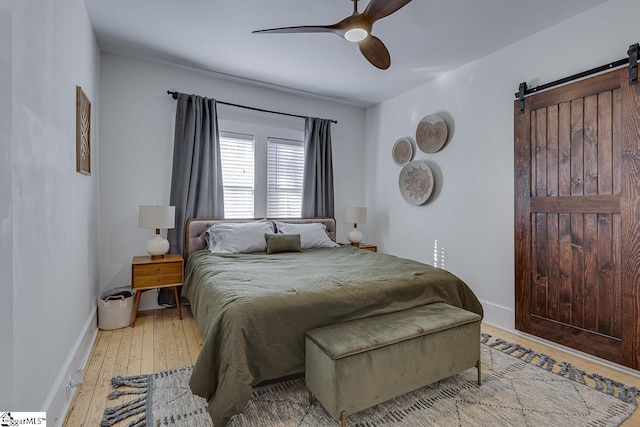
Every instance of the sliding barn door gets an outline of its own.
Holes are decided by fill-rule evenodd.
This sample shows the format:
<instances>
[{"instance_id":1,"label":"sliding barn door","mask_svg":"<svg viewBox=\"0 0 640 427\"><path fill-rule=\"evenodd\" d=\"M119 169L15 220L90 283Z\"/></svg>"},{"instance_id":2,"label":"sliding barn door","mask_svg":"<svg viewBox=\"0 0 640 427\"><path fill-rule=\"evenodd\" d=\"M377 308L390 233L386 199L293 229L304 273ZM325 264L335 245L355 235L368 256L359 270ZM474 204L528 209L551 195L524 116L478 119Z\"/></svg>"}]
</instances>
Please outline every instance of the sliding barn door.
<instances>
[{"instance_id":1,"label":"sliding barn door","mask_svg":"<svg viewBox=\"0 0 640 427\"><path fill-rule=\"evenodd\" d=\"M640 86L629 86L627 69L621 69L531 96L525 99L525 114L519 114L517 100L515 106L515 244L516 329L637 369L640 368L639 294L640 270Z\"/></svg>"}]
</instances>

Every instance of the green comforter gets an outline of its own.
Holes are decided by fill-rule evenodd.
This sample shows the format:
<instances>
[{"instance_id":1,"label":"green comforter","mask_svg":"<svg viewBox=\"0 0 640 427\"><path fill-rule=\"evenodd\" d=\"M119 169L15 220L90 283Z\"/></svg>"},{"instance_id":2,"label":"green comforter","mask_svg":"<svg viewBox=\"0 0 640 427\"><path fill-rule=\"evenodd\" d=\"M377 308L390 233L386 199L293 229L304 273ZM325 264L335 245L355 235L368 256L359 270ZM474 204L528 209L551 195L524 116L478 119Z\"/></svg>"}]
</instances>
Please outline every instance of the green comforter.
<instances>
[{"instance_id":1,"label":"green comforter","mask_svg":"<svg viewBox=\"0 0 640 427\"><path fill-rule=\"evenodd\" d=\"M344 246L339 248L306 250L302 253L212 255L206 250L195 252L188 260L183 293L190 301L204 343L190 380L191 391L208 400L208 410L216 427L224 426L233 415L242 411L251 396L253 386L265 380L274 379L304 371L304 333L309 329L348 320L392 312L437 302L444 302L482 315L482 306L466 284L447 271L409 260Z\"/></svg>"}]
</instances>

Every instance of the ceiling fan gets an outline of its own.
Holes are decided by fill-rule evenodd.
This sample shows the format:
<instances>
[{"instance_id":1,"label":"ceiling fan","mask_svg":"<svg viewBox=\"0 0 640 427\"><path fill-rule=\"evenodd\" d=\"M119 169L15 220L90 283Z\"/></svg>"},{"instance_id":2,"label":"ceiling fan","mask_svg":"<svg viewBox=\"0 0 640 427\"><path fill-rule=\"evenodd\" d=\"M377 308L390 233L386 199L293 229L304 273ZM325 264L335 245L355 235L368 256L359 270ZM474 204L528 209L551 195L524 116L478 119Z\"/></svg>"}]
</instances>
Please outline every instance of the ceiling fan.
<instances>
[{"instance_id":1,"label":"ceiling fan","mask_svg":"<svg viewBox=\"0 0 640 427\"><path fill-rule=\"evenodd\" d=\"M354 11L352 15L333 25L315 26L300 26L276 28L253 31L254 34L259 33L333 33L351 42L357 43L362 54L371 64L380 69L388 69L391 63L390 53L381 40L371 34L372 27L376 21L394 13L412 0L371 0L363 13L358 12L357 0L352 0L354 5Z\"/></svg>"}]
</instances>

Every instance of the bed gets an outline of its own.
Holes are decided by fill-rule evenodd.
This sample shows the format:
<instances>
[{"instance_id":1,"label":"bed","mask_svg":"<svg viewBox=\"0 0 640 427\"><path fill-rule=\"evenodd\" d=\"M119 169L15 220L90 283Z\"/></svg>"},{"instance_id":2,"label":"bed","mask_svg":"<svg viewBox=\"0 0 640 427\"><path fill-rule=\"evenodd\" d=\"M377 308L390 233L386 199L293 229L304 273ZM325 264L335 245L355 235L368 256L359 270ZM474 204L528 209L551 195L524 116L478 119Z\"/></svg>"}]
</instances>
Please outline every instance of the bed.
<instances>
[{"instance_id":1,"label":"bed","mask_svg":"<svg viewBox=\"0 0 640 427\"><path fill-rule=\"evenodd\" d=\"M252 394L252 387L264 381L281 378L304 372L304 338L306 330L344 321L404 310L427 304L442 302L482 315L482 306L466 284L447 271L410 260L368 251L345 245L334 248L306 249L302 252L231 254L212 254L207 248L207 229L216 222L232 220L192 219L187 226L187 262L183 293L189 300L203 340L203 346L190 380L190 388L194 393L207 399L208 409L215 426L224 426L233 415L242 412ZM335 240L335 220L330 218L280 220L295 223L323 223L331 240Z\"/></svg>"}]
</instances>

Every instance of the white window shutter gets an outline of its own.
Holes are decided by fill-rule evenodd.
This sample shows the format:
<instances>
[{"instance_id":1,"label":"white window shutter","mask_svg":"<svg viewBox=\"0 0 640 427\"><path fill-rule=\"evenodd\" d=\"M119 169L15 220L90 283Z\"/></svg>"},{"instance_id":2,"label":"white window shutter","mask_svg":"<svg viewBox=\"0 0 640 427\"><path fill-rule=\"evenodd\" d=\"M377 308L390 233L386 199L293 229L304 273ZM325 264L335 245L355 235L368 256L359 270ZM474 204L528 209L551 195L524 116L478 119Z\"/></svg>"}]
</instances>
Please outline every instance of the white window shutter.
<instances>
[{"instance_id":1,"label":"white window shutter","mask_svg":"<svg viewBox=\"0 0 640 427\"><path fill-rule=\"evenodd\" d=\"M300 217L301 213L303 176L304 172L304 149L303 142L274 138L268 138L267 169L267 216L273 218Z\"/></svg>"},{"instance_id":2,"label":"white window shutter","mask_svg":"<svg viewBox=\"0 0 640 427\"><path fill-rule=\"evenodd\" d=\"M221 134L220 139L221 162L224 190L225 218L254 218L254 140L252 136Z\"/></svg>"}]
</instances>

